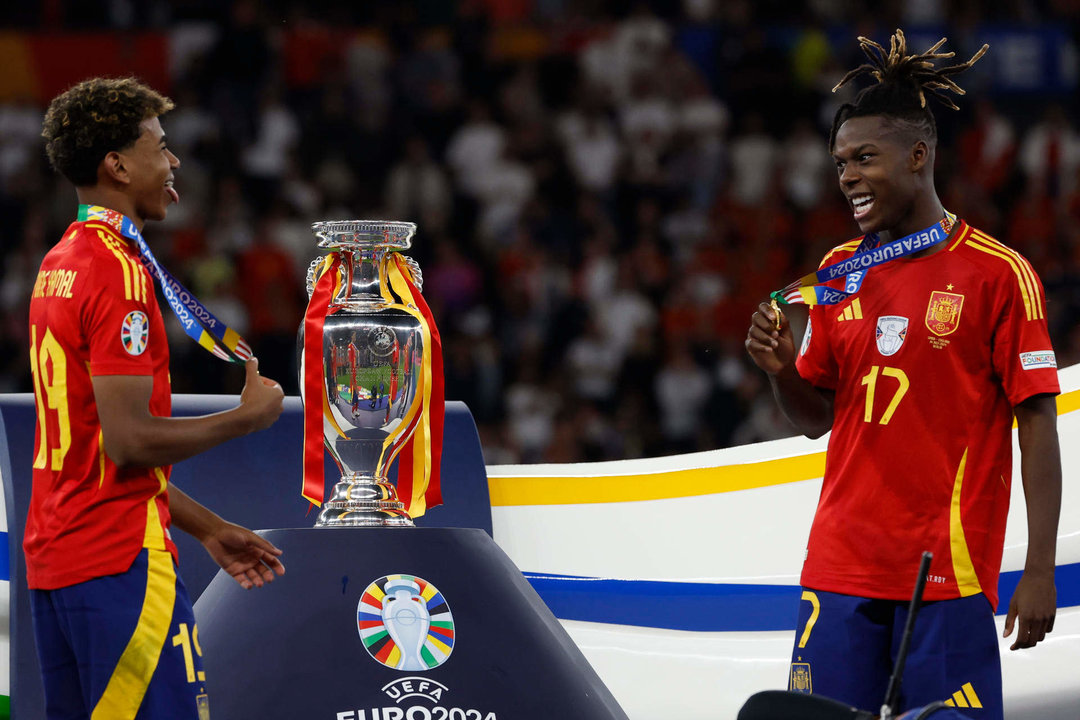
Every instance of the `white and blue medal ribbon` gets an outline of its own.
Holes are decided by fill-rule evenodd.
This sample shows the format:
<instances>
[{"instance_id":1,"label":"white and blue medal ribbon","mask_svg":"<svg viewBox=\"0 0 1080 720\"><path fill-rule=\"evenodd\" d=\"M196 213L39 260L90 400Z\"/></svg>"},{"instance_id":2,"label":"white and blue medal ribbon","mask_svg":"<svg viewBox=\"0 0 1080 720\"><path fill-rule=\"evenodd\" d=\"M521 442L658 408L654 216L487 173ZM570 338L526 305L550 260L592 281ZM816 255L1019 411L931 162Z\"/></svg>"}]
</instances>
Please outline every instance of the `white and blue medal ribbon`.
<instances>
[{"instance_id":1,"label":"white and blue medal ribbon","mask_svg":"<svg viewBox=\"0 0 1080 720\"><path fill-rule=\"evenodd\" d=\"M774 306L782 304L833 305L841 303L859 291L868 271L872 268L935 246L946 240L956 221L956 215L946 211L942 220L927 228L882 245L876 233L865 236L856 253L845 259L819 269L772 293L771 297ZM834 289L824 284L845 276L845 285L843 290Z\"/></svg>"},{"instance_id":2,"label":"white and blue medal ribbon","mask_svg":"<svg viewBox=\"0 0 1080 720\"><path fill-rule=\"evenodd\" d=\"M83 204L79 206L78 220L102 220L118 230L120 234L134 242L141 262L157 281L168 304L178 319L186 334L206 350L226 361L242 364L252 357L251 347L239 334L220 320L157 261L140 232L130 218L107 208Z\"/></svg>"}]
</instances>

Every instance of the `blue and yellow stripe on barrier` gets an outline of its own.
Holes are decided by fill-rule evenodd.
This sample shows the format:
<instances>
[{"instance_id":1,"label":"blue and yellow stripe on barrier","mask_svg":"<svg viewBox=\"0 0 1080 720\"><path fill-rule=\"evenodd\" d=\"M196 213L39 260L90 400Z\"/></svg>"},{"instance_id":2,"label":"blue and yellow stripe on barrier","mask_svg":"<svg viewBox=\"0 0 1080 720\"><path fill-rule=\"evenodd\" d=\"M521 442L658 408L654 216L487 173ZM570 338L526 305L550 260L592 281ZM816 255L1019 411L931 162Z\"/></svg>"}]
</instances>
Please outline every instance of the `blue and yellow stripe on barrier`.
<instances>
[{"instance_id":1,"label":"blue and yellow stripe on barrier","mask_svg":"<svg viewBox=\"0 0 1080 720\"><path fill-rule=\"evenodd\" d=\"M619 475L593 476L531 476L525 475L489 477L488 482L492 507L516 506L607 503L657 500L708 495L811 480L824 476L825 452L815 452L804 455L754 462L698 468ZM1058 415L1080 409L1080 389L1057 396Z\"/></svg>"},{"instance_id":2,"label":"blue and yellow stripe on barrier","mask_svg":"<svg viewBox=\"0 0 1080 720\"><path fill-rule=\"evenodd\" d=\"M806 455L757 462L640 474L580 477L576 476L540 476L489 477L488 483L492 506L628 502L706 495L797 482L821 477L824 473L825 452L817 452Z\"/></svg>"},{"instance_id":3,"label":"blue and yellow stripe on barrier","mask_svg":"<svg viewBox=\"0 0 1080 720\"><path fill-rule=\"evenodd\" d=\"M801 587L794 585L781 585L634 580L526 573L526 578L558 619L698 632L758 632L795 630ZM1080 606L1080 563L1058 565L1056 570L1057 602L1059 608ZM1001 602L997 610L999 615L1005 615L1022 571L1001 572L998 585Z\"/></svg>"}]
</instances>

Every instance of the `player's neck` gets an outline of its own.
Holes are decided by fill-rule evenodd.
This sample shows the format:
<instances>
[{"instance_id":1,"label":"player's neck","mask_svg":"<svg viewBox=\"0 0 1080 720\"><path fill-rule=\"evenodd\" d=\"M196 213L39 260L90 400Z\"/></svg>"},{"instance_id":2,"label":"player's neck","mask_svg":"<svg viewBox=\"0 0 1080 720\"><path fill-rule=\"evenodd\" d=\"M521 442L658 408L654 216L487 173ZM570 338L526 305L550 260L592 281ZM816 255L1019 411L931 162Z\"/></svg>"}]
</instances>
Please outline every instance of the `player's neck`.
<instances>
[{"instance_id":1,"label":"player's neck","mask_svg":"<svg viewBox=\"0 0 1080 720\"><path fill-rule=\"evenodd\" d=\"M944 207L934 191L930 190L927 196L921 198L914 204L911 212L893 227L878 234L882 244L886 244L909 235L923 231L940 221L945 215ZM931 254L942 247L938 245L916 253L911 257L919 257Z\"/></svg>"},{"instance_id":2,"label":"player's neck","mask_svg":"<svg viewBox=\"0 0 1080 720\"><path fill-rule=\"evenodd\" d=\"M140 232L145 224L145 220L136 214L134 201L125 194L110 188L96 185L76 188L77 197L80 204L98 205L121 213L130 219Z\"/></svg>"}]
</instances>

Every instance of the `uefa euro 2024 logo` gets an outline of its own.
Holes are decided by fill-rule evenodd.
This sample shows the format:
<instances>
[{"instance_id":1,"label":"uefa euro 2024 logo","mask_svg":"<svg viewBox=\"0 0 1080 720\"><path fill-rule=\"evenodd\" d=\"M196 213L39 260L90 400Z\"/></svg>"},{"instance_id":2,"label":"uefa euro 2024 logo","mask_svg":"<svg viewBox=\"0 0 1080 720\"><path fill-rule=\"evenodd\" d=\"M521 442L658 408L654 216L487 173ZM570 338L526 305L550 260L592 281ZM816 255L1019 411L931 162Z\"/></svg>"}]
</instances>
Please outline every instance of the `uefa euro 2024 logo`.
<instances>
[{"instance_id":1,"label":"uefa euro 2024 logo","mask_svg":"<svg viewBox=\"0 0 1080 720\"><path fill-rule=\"evenodd\" d=\"M452 651L455 640L454 621L448 604L436 587L420 577L403 574L394 574L377 579L366 588L358 604L357 615L358 631L368 653L378 662L393 669L412 672L430 670L446 662Z\"/></svg>"}]
</instances>

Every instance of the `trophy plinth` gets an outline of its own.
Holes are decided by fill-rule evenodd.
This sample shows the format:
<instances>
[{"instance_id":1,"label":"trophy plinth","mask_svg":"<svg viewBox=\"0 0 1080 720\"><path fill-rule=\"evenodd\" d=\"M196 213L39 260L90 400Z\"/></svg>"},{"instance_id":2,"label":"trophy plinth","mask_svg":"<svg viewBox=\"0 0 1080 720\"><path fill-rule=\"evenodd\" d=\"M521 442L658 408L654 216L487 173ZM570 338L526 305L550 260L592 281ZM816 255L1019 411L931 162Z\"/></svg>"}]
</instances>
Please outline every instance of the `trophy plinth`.
<instances>
[{"instance_id":1,"label":"trophy plinth","mask_svg":"<svg viewBox=\"0 0 1080 720\"><path fill-rule=\"evenodd\" d=\"M381 482L370 476L349 476L336 483L329 498L324 504L317 518L316 527L408 527L414 525L397 496L395 485L385 480Z\"/></svg>"},{"instance_id":2,"label":"trophy plinth","mask_svg":"<svg viewBox=\"0 0 1080 720\"><path fill-rule=\"evenodd\" d=\"M322 274L333 272L334 289L323 322L322 355L324 374L321 397L303 397L304 404L317 403L322 406L324 442L341 471L341 478L320 511L315 527L411 527L413 523L386 472L420 421L422 401L418 390L426 348L421 315L391 284L393 254L409 247L416 227L413 223L382 221L334 221L313 223L312 230L320 238L319 247L330 249L333 263L318 257L309 268L307 288L310 297ZM410 260L410 273L417 286L420 280L418 268ZM301 379L308 358L301 351Z\"/></svg>"}]
</instances>

